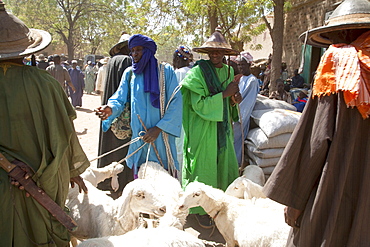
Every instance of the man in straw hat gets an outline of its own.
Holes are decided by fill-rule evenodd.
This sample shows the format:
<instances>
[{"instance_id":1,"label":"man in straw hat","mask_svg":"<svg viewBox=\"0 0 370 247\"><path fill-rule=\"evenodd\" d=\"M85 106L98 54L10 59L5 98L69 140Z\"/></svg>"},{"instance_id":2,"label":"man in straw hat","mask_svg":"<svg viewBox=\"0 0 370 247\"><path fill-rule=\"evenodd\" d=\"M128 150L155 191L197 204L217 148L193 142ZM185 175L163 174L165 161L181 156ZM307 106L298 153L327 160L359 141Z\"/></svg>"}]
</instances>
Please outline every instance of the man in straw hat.
<instances>
[{"instance_id":1,"label":"man in straw hat","mask_svg":"<svg viewBox=\"0 0 370 247\"><path fill-rule=\"evenodd\" d=\"M27 172L26 178L34 180L50 199L56 202L63 210L71 181L73 186L75 182L87 192L85 185L79 175L89 166L89 162L79 143L72 121L76 115L61 86L50 74L43 70L22 64L23 57L44 49L51 41L51 35L43 30L30 29L15 16L6 12L3 2L0 1L0 132L0 154L14 164ZM12 184L19 186L18 181L11 181L6 171L0 167L0 189L1 193L0 214L0 245L6 247L54 246L63 247L69 246L69 234L66 228L32 197L22 189L29 186L23 185L16 189ZM0 162L4 162L3 157Z\"/></svg>"},{"instance_id":2,"label":"man in straw hat","mask_svg":"<svg viewBox=\"0 0 370 247\"><path fill-rule=\"evenodd\" d=\"M321 59L314 82L312 95L308 102L297 126L279 162L264 188L266 195L272 199L286 205L285 214L285 219L288 224L293 227L286 246L370 246L370 198L370 121L369 117L370 109L370 2L366 0L345 0L336 9L330 17L326 25L308 31L307 38L309 44L321 46L330 46Z\"/></svg>"},{"instance_id":3,"label":"man in straw hat","mask_svg":"<svg viewBox=\"0 0 370 247\"><path fill-rule=\"evenodd\" d=\"M238 112L236 104L241 102L241 97L239 90L238 83L233 81L234 77L234 73L232 68L222 62L225 55L238 55L237 51L233 50L219 31L215 31L211 36L201 47L192 49L193 51L208 54L210 60L200 60L195 65L187 74L182 82L183 104L183 124L185 136L184 141L184 160L182 176L183 176L182 183L185 188L190 182L197 181L202 182L208 185L225 190L228 186L238 175L238 164L233 144L234 139L233 134L232 121L238 121ZM191 209L191 213L195 215L201 225L206 227L210 225L209 219L201 207Z\"/></svg>"},{"instance_id":4,"label":"man in straw hat","mask_svg":"<svg viewBox=\"0 0 370 247\"><path fill-rule=\"evenodd\" d=\"M109 53L112 57L108 61L106 69L106 73L103 84L102 101L102 105L106 105L109 99L117 90L120 84L123 73L127 67L131 66L132 61L129 55L130 51L128 47L128 42L130 35L123 31L122 34L118 42L110 49ZM123 140L117 138L109 128L105 133L100 127L98 155L101 155L125 144L130 141L130 138ZM116 193L114 192L110 184L110 179L103 182L98 185L98 188L105 190L110 190L113 197L118 197L127 183L133 180L133 172L129 169L124 169L124 171L119 174L119 187ZM115 161L118 161L127 155L128 150L128 146L99 159L97 162L97 167L103 167L108 165Z\"/></svg>"}]
</instances>

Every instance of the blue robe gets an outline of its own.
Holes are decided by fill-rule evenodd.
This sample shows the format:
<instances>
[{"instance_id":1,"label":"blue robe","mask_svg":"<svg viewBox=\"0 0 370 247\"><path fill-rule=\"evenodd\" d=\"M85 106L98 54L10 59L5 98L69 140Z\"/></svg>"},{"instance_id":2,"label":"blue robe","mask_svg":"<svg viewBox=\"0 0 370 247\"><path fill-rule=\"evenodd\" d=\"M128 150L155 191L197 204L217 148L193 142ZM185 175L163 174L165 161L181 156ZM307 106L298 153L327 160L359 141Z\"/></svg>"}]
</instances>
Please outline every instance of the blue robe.
<instances>
[{"instance_id":1,"label":"blue robe","mask_svg":"<svg viewBox=\"0 0 370 247\"><path fill-rule=\"evenodd\" d=\"M120 85L116 92L109 98L107 105L112 108L112 115L106 120L102 122L102 127L103 131L107 131L115 118L120 115L124 108L125 104L128 100L128 92L130 92L131 104L131 126L133 135L132 139L136 138L144 129L137 115L140 115L147 129L149 129L156 126L168 134L171 152L174 160L176 169L179 170L175 141L175 138L180 136L182 121L182 99L181 92L175 94L163 118L160 118L160 109L153 107L150 100L150 94L144 92L144 77L143 73L137 75L129 70L133 69L129 66L123 74ZM165 72L165 84L166 86L165 101L166 106L175 89L178 85L177 79L172 67L166 63L164 70ZM147 144L132 156L126 160L127 167L134 168L135 175L140 165L146 161L149 144ZM154 143L159 153L161 159L166 169L168 163L166 153L166 149L163 140L162 134L160 134ZM127 155L129 155L138 149L145 143L141 140L131 144ZM159 162L153 148L150 147L149 161ZM131 73L131 82L129 80Z\"/></svg>"},{"instance_id":2,"label":"blue robe","mask_svg":"<svg viewBox=\"0 0 370 247\"><path fill-rule=\"evenodd\" d=\"M84 75L80 69L76 68L77 69L70 68L68 71L70 75L72 83L74 86L76 91L73 93L72 89L69 87L68 86L71 99L72 102L71 102L74 107L78 106L81 107L82 105L83 89L85 88Z\"/></svg>"},{"instance_id":3,"label":"blue robe","mask_svg":"<svg viewBox=\"0 0 370 247\"><path fill-rule=\"evenodd\" d=\"M239 89L242 97L242 101L239 105L240 111L240 117L241 121L235 122L233 123L234 137L234 146L239 166L242 164L242 148L244 148L244 141L248 133L250 124L250 117L254 107L259 90L259 83L257 79L254 75L250 74L249 76L242 76L239 83ZM244 135L242 140L241 126L241 122L242 122L243 126L243 133Z\"/></svg>"}]
</instances>

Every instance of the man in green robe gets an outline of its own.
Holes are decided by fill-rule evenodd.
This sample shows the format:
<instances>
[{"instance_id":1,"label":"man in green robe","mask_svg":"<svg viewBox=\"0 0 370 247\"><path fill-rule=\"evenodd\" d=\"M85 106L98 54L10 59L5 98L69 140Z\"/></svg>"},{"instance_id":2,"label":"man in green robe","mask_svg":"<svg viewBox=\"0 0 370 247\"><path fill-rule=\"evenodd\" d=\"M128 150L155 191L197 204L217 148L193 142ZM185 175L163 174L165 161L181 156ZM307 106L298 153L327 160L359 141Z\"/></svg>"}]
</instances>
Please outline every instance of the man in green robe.
<instances>
[{"instance_id":1,"label":"man in green robe","mask_svg":"<svg viewBox=\"0 0 370 247\"><path fill-rule=\"evenodd\" d=\"M232 181L238 177L238 164L233 144L234 137L233 134L232 121L238 121L238 113L236 103L241 103L241 97L237 82L233 81L234 77L233 69L222 62L224 55L236 55L237 51L232 50L220 33L216 31L202 47L192 49L197 52L208 53L209 60L200 60L196 64L187 74L182 83L183 105L183 124L185 136L184 141L184 164L182 174L182 183L185 188L190 182L197 181L204 183L213 187L225 190ZM198 207L190 210L192 214L205 215L203 208Z\"/></svg>"},{"instance_id":2,"label":"man in green robe","mask_svg":"<svg viewBox=\"0 0 370 247\"><path fill-rule=\"evenodd\" d=\"M88 191L79 175L89 166L89 162L80 145L72 122L76 115L61 85L47 72L34 67L21 64L24 56L43 49L51 42L51 35L42 30L28 29L19 19L5 11L4 4L0 1L0 53L0 152L11 162L21 161L26 164L26 168L37 185L44 190L47 195L63 209L68 192L70 181L73 187L77 183L83 190ZM69 234L66 228L33 198L24 191L11 184L11 180L6 171L0 167L0 246L6 247L56 246L61 247L69 246Z\"/></svg>"}]
</instances>

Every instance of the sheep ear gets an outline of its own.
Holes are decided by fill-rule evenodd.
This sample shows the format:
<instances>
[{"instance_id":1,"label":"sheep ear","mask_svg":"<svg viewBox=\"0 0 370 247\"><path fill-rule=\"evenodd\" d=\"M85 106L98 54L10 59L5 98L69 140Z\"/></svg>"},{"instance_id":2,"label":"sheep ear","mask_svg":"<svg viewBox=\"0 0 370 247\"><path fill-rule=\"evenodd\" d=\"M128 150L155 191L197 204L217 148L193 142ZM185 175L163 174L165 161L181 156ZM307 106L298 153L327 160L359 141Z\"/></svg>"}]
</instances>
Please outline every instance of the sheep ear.
<instances>
[{"instance_id":1,"label":"sheep ear","mask_svg":"<svg viewBox=\"0 0 370 247\"><path fill-rule=\"evenodd\" d=\"M252 197L250 190L249 181L247 179L243 179L242 181L244 186L244 199L251 199Z\"/></svg>"}]
</instances>

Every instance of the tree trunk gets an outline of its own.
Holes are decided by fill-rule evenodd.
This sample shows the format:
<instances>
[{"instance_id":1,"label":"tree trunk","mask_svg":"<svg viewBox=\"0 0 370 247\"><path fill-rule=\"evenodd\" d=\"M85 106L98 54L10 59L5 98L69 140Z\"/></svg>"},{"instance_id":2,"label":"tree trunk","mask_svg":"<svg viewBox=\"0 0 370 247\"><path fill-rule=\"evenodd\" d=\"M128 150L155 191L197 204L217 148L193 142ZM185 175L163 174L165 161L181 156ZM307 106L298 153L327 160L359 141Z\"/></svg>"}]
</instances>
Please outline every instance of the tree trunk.
<instances>
[{"instance_id":1,"label":"tree trunk","mask_svg":"<svg viewBox=\"0 0 370 247\"><path fill-rule=\"evenodd\" d=\"M210 34L214 33L216 28L217 28L218 24L218 19L217 12L216 8L212 7L209 9L208 16L209 14L210 28L211 33Z\"/></svg>"},{"instance_id":2,"label":"tree trunk","mask_svg":"<svg viewBox=\"0 0 370 247\"><path fill-rule=\"evenodd\" d=\"M269 86L270 93L276 89L276 79L280 78L282 58L283 52L283 44L284 22L284 0L274 0L274 24L272 30L272 36L273 50L271 66L270 87Z\"/></svg>"}]
</instances>

